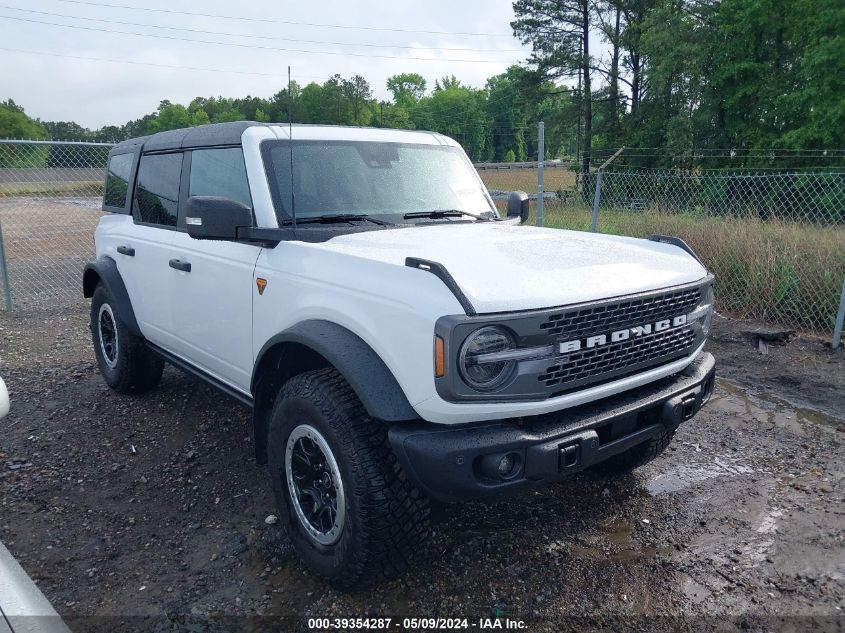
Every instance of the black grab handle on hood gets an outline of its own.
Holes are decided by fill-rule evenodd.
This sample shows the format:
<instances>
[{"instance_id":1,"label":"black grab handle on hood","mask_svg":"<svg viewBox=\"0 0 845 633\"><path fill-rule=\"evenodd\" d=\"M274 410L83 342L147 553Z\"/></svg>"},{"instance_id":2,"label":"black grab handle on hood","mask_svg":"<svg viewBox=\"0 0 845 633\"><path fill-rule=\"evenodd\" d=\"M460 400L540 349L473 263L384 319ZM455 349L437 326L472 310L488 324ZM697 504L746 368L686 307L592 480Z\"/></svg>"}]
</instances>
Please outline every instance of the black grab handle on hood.
<instances>
[{"instance_id":1,"label":"black grab handle on hood","mask_svg":"<svg viewBox=\"0 0 845 633\"><path fill-rule=\"evenodd\" d=\"M430 272L439 278L453 294L461 305L467 316L476 316L477 312L474 307L444 265L438 262L412 257L407 257L405 261L406 266Z\"/></svg>"}]
</instances>

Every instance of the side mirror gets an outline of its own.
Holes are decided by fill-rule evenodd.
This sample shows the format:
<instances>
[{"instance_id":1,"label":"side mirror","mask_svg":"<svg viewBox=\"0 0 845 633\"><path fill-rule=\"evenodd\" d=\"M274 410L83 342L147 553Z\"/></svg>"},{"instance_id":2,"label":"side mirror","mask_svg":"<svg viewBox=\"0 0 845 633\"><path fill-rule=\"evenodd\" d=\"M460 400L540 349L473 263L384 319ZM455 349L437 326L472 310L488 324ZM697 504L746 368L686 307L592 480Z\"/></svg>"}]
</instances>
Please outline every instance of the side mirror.
<instances>
[{"instance_id":1,"label":"side mirror","mask_svg":"<svg viewBox=\"0 0 845 633\"><path fill-rule=\"evenodd\" d=\"M523 223L527 221L529 214L529 199L528 194L522 191L513 191L508 198L507 215L508 218L520 217L520 223Z\"/></svg>"},{"instance_id":2,"label":"side mirror","mask_svg":"<svg viewBox=\"0 0 845 633\"><path fill-rule=\"evenodd\" d=\"M186 225L189 236L195 239L220 240L234 240L238 238L238 227L251 227L253 223L252 209L244 204L228 198L205 196L192 196L187 201Z\"/></svg>"}]
</instances>

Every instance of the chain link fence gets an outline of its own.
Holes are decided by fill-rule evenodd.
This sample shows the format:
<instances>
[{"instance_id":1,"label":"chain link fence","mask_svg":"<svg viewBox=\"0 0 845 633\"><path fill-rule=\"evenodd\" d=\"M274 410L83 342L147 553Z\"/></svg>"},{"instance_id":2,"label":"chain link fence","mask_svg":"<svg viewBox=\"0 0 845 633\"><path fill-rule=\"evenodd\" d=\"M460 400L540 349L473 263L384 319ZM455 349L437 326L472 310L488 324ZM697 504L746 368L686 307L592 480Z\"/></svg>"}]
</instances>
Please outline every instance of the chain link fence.
<instances>
[{"instance_id":1,"label":"chain link fence","mask_svg":"<svg viewBox=\"0 0 845 633\"><path fill-rule=\"evenodd\" d=\"M66 307L81 303L81 276L84 265L94 254L93 233L102 212L101 203L108 144L13 141L0 141L0 257L0 267L5 266L5 274L0 275L0 305L10 308Z\"/></svg>"},{"instance_id":2,"label":"chain link fence","mask_svg":"<svg viewBox=\"0 0 845 633\"><path fill-rule=\"evenodd\" d=\"M612 169L602 174L600 194L596 199L596 173L585 177L570 169L571 162L546 161L544 165L544 226L590 231L594 203L598 200L597 231L639 237L657 233L684 238L717 276L717 307L724 313L827 334L833 330L845 272L845 170L754 172L705 170L683 172L662 170ZM0 289L17 309L79 305L81 270L94 253L93 235L99 216L108 144L0 141L0 241L5 259L8 284L0 274ZM532 219L538 196L538 163L476 164L478 172L500 210L505 211L509 192L522 189L532 197Z\"/></svg>"}]
</instances>

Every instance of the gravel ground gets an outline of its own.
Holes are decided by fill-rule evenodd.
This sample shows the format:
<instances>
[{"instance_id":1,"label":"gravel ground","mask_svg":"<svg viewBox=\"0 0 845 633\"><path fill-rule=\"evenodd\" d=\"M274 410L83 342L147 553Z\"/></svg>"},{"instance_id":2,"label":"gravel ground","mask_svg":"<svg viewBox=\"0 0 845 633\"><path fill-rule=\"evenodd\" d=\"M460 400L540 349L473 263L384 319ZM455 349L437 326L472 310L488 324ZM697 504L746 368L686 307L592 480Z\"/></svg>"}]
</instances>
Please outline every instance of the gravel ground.
<instances>
[{"instance_id":1,"label":"gravel ground","mask_svg":"<svg viewBox=\"0 0 845 633\"><path fill-rule=\"evenodd\" d=\"M502 616L524 621L525 630L559 631L591 628L657 630L845 630L845 356L810 338L797 338L762 355L748 341L748 323L719 321L709 346L720 364L717 390L707 409L680 429L666 454L637 473L614 481L588 473L562 485L514 500L436 507L431 541L414 570L395 582L348 594L339 593L300 568L282 527L264 520L275 512L266 472L254 464L248 412L224 397L168 367L159 390L141 397L118 396L105 387L94 364L84 311L42 312L0 314L0 371L11 391L12 413L0 426L0 537L75 630L308 630L308 617L459 617L477 629L484 619Z\"/></svg>"}]
</instances>

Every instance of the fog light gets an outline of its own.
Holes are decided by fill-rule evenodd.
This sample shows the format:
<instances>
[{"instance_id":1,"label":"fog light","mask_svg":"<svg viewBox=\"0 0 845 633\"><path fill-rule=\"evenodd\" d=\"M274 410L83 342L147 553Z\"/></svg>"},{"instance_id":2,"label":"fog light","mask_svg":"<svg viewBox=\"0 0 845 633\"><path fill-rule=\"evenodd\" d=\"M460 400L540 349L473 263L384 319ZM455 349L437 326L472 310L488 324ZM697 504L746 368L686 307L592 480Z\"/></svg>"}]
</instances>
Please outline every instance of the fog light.
<instances>
[{"instance_id":1,"label":"fog light","mask_svg":"<svg viewBox=\"0 0 845 633\"><path fill-rule=\"evenodd\" d=\"M515 459L513 453L508 453L501 458L498 465L498 474L503 477L509 476L512 472L514 468L515 464Z\"/></svg>"},{"instance_id":2,"label":"fog light","mask_svg":"<svg viewBox=\"0 0 845 633\"><path fill-rule=\"evenodd\" d=\"M511 451L506 453L496 453L480 456L476 461L474 467L476 473L487 479L495 481L504 481L516 478L522 470L522 455L517 451Z\"/></svg>"}]
</instances>

